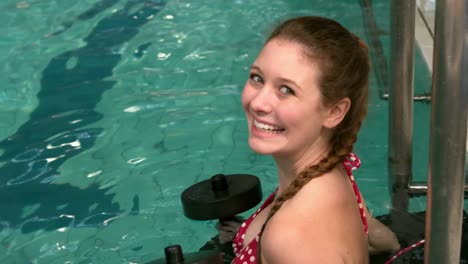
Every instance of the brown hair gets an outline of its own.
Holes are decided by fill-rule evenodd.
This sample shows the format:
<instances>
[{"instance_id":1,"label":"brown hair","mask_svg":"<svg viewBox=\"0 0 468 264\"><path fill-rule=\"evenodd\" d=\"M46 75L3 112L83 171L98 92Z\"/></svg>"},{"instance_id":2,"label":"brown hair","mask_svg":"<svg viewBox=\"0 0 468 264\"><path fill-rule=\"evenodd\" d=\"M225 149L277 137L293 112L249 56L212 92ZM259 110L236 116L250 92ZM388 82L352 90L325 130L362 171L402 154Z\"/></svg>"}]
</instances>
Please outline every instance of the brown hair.
<instances>
[{"instance_id":1,"label":"brown hair","mask_svg":"<svg viewBox=\"0 0 468 264\"><path fill-rule=\"evenodd\" d=\"M308 16L295 18L286 21L279 25L272 33L266 42L276 39L290 41L300 44L303 48L305 55L318 64L320 72L318 81L324 105L331 105L346 97L350 99L351 103L350 109L340 124L334 130L329 143L331 151L318 164L311 165L297 175L291 183L275 200L268 219L272 217L280 208L284 202L291 198L310 180L330 171L343 161L349 153L353 151L353 146L357 139L357 135L367 111L368 83L370 65L367 47L359 38L350 32L337 22L326 18Z\"/></svg>"}]
</instances>

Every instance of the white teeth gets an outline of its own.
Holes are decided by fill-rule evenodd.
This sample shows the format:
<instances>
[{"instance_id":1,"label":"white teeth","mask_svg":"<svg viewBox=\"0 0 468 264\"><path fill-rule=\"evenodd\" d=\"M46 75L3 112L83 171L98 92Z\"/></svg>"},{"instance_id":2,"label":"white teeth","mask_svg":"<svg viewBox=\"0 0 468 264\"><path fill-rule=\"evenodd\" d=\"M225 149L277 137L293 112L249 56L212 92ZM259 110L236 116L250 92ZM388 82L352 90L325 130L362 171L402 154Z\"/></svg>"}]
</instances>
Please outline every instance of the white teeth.
<instances>
[{"instance_id":1,"label":"white teeth","mask_svg":"<svg viewBox=\"0 0 468 264\"><path fill-rule=\"evenodd\" d=\"M259 121L254 120L253 122L255 127L262 130L266 130L272 132L280 132L285 130L279 127L273 126L258 122Z\"/></svg>"}]
</instances>

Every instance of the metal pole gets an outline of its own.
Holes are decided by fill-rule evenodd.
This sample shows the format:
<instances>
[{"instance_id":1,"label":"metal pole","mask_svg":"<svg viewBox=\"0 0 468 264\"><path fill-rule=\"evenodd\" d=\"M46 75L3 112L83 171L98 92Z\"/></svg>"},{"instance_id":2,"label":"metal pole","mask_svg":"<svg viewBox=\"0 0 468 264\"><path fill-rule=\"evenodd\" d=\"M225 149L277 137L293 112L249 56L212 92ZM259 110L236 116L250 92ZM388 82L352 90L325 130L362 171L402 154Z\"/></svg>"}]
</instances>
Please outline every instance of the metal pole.
<instances>
[{"instance_id":1,"label":"metal pole","mask_svg":"<svg viewBox=\"0 0 468 264\"><path fill-rule=\"evenodd\" d=\"M405 227L398 222L402 221L408 209L408 205L409 201L408 192L409 185L412 173L412 145L413 123L413 99L415 32L415 19L416 5L415 0L391 0L391 38L389 108L389 137L388 160L389 184L392 202L392 229L398 233L400 228Z\"/></svg>"},{"instance_id":2,"label":"metal pole","mask_svg":"<svg viewBox=\"0 0 468 264\"><path fill-rule=\"evenodd\" d=\"M464 174L468 103L468 91L466 75L467 67L467 25L466 21L468 3L464 0L438 0L436 4L436 10L433 76L429 162L428 189L426 221L425 263L444 264L460 263L461 238L463 214Z\"/></svg>"}]
</instances>

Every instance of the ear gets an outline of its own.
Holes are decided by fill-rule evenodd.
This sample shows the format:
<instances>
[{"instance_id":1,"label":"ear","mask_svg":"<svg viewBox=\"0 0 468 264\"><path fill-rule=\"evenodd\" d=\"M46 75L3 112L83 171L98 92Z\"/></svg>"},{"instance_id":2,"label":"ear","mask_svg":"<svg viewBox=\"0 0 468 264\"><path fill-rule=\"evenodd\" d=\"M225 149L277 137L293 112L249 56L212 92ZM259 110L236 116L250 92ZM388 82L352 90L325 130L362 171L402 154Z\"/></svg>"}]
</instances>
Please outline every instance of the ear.
<instances>
[{"instance_id":1,"label":"ear","mask_svg":"<svg viewBox=\"0 0 468 264\"><path fill-rule=\"evenodd\" d=\"M351 102L349 98L345 97L336 103L331 106L328 110L327 117L325 120L323 125L327 128L333 128L339 125L346 115L351 105Z\"/></svg>"}]
</instances>

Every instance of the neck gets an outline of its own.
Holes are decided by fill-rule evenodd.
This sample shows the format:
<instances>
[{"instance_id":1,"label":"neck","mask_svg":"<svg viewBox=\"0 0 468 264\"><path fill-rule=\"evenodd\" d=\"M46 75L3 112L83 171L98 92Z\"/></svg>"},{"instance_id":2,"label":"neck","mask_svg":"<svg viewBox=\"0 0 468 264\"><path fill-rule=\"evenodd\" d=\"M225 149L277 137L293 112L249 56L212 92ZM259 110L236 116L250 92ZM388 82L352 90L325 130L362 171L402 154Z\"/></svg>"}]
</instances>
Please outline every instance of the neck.
<instances>
[{"instance_id":1,"label":"neck","mask_svg":"<svg viewBox=\"0 0 468 264\"><path fill-rule=\"evenodd\" d=\"M329 145L323 141L320 142L315 142L314 146L304 150L300 153L293 154L289 153L285 155L280 155L274 156L276 163L278 171L279 184L278 189L278 193L280 193L287 188L298 174L302 171L308 167L319 163L322 159L326 157L329 151Z\"/></svg>"}]
</instances>

